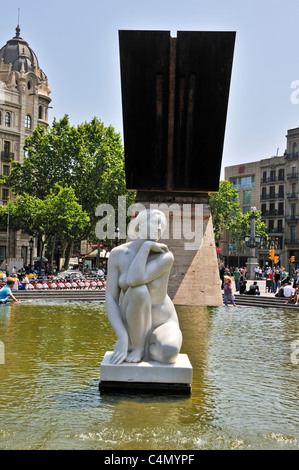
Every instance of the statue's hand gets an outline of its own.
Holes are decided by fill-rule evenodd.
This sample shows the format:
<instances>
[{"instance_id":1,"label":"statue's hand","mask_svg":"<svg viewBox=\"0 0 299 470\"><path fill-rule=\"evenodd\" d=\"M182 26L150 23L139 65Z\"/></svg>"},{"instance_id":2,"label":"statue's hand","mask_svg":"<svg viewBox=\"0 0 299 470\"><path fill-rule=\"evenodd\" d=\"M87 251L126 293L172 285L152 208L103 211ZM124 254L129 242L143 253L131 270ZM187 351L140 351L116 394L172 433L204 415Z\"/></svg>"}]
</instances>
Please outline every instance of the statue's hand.
<instances>
[{"instance_id":1,"label":"statue's hand","mask_svg":"<svg viewBox=\"0 0 299 470\"><path fill-rule=\"evenodd\" d=\"M161 253L166 252L170 251L169 250L167 246L167 245L153 241L147 241L146 243L149 245L150 251Z\"/></svg>"},{"instance_id":2,"label":"statue's hand","mask_svg":"<svg viewBox=\"0 0 299 470\"><path fill-rule=\"evenodd\" d=\"M124 335L124 336L117 339L115 346L114 351L109 362L115 364L119 364L123 362L126 358L128 353L128 337Z\"/></svg>"}]
</instances>

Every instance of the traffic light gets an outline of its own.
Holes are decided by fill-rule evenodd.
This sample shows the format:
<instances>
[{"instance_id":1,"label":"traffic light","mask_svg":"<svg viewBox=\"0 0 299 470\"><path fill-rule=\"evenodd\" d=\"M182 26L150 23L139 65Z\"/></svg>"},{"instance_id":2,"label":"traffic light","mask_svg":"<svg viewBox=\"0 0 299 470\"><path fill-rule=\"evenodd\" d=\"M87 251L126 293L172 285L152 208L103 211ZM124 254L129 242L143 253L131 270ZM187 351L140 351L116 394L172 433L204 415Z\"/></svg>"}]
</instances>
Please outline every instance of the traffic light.
<instances>
[{"instance_id":1,"label":"traffic light","mask_svg":"<svg viewBox=\"0 0 299 470\"><path fill-rule=\"evenodd\" d=\"M272 250L269 250L269 258L270 260L274 260L274 255L275 257L274 253L275 253L274 249L270 249Z\"/></svg>"},{"instance_id":2,"label":"traffic light","mask_svg":"<svg viewBox=\"0 0 299 470\"><path fill-rule=\"evenodd\" d=\"M279 256L274 256L274 264L278 264L279 260Z\"/></svg>"},{"instance_id":3,"label":"traffic light","mask_svg":"<svg viewBox=\"0 0 299 470\"><path fill-rule=\"evenodd\" d=\"M291 256L289 262L290 263L294 263L295 261L295 256Z\"/></svg>"}]
</instances>

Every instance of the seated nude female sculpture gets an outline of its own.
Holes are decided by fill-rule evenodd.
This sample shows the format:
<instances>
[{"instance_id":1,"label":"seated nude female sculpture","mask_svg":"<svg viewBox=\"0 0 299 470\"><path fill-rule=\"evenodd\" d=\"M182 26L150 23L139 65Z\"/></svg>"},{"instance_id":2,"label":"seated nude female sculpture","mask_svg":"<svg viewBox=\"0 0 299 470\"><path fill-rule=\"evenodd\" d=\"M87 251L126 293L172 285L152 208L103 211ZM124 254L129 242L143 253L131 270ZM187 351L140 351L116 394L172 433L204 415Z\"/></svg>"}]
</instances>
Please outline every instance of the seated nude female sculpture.
<instances>
[{"instance_id":1,"label":"seated nude female sculpture","mask_svg":"<svg viewBox=\"0 0 299 470\"><path fill-rule=\"evenodd\" d=\"M118 246L111 251L108 264L108 270L106 290L106 312L109 320L117 336L117 340L110 362L118 365L123 362L137 362L151 360L167 363L174 363L182 345L182 336L175 307L167 294L168 281L171 267L173 263L173 256L166 245L158 242L167 224L165 215L160 210L144 210L137 215L134 222L137 236L134 240Z\"/></svg>"}]
</instances>

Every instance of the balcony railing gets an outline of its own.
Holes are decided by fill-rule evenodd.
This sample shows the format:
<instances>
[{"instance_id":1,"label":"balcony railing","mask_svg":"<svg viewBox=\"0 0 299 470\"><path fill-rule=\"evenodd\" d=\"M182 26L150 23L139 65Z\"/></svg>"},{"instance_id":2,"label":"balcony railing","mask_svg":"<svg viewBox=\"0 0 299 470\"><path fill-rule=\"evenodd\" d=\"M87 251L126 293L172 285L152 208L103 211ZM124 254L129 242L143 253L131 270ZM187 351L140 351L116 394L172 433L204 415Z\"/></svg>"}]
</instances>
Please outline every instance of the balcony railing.
<instances>
[{"instance_id":1,"label":"balcony railing","mask_svg":"<svg viewBox=\"0 0 299 470\"><path fill-rule=\"evenodd\" d=\"M269 228L267 229L267 233L284 233L284 228L282 227L277 227L275 228Z\"/></svg>"},{"instance_id":2,"label":"balcony railing","mask_svg":"<svg viewBox=\"0 0 299 470\"><path fill-rule=\"evenodd\" d=\"M261 194L261 200L279 199L284 199L284 193L272 193L268 194Z\"/></svg>"},{"instance_id":3,"label":"balcony railing","mask_svg":"<svg viewBox=\"0 0 299 470\"><path fill-rule=\"evenodd\" d=\"M287 174L286 176L288 180L294 179L298 179L298 173L289 173L291 174Z\"/></svg>"},{"instance_id":4,"label":"balcony railing","mask_svg":"<svg viewBox=\"0 0 299 470\"><path fill-rule=\"evenodd\" d=\"M261 216L264 217L271 217L278 216L283 217L284 215L284 211L279 210L275 209L277 210L267 210L261 213Z\"/></svg>"},{"instance_id":5,"label":"balcony railing","mask_svg":"<svg viewBox=\"0 0 299 470\"><path fill-rule=\"evenodd\" d=\"M3 151L1 151L1 157L2 161L10 162L8 161L13 160L14 160L14 153Z\"/></svg>"},{"instance_id":6,"label":"balcony railing","mask_svg":"<svg viewBox=\"0 0 299 470\"><path fill-rule=\"evenodd\" d=\"M285 239L285 245L299 245L299 239Z\"/></svg>"},{"instance_id":7,"label":"balcony railing","mask_svg":"<svg viewBox=\"0 0 299 470\"><path fill-rule=\"evenodd\" d=\"M288 193L287 195L287 199L297 199L299 198L299 194L297 193Z\"/></svg>"},{"instance_id":8,"label":"balcony railing","mask_svg":"<svg viewBox=\"0 0 299 470\"><path fill-rule=\"evenodd\" d=\"M284 155L286 159L295 159L299 157L299 152L297 152L290 154L286 154Z\"/></svg>"},{"instance_id":9,"label":"balcony railing","mask_svg":"<svg viewBox=\"0 0 299 470\"><path fill-rule=\"evenodd\" d=\"M273 183L278 182L283 182L285 181L285 177L283 176L274 176L276 177L271 177L261 178L261 184Z\"/></svg>"},{"instance_id":10,"label":"balcony railing","mask_svg":"<svg viewBox=\"0 0 299 470\"><path fill-rule=\"evenodd\" d=\"M292 222L297 221L299 220L299 215L297 215L291 214L293 215L289 215L285 216L285 220L288 222Z\"/></svg>"}]
</instances>

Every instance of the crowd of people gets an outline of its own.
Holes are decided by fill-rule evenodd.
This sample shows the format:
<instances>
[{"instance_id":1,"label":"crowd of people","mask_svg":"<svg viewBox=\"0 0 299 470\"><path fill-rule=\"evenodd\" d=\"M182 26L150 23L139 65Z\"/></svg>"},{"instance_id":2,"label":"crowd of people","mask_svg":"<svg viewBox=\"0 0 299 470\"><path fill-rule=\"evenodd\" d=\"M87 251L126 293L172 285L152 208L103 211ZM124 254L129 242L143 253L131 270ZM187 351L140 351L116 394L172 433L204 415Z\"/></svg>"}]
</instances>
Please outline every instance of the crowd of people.
<instances>
[{"instance_id":1,"label":"crowd of people","mask_svg":"<svg viewBox=\"0 0 299 470\"><path fill-rule=\"evenodd\" d=\"M261 295L257 281L260 280L266 280L268 291L272 293L277 297L282 297L287 299L286 303L294 301L296 305L299 303L299 269L293 269L291 274L287 272L284 267L279 267L272 269L271 267L263 268L257 266L255 269L255 280L247 289L247 271L246 267L242 268L234 267L225 267L221 264L220 271L221 287L224 293L224 302L227 306L229 302L235 306L235 302L233 294L233 282L235 285L235 291L245 295Z\"/></svg>"}]
</instances>

